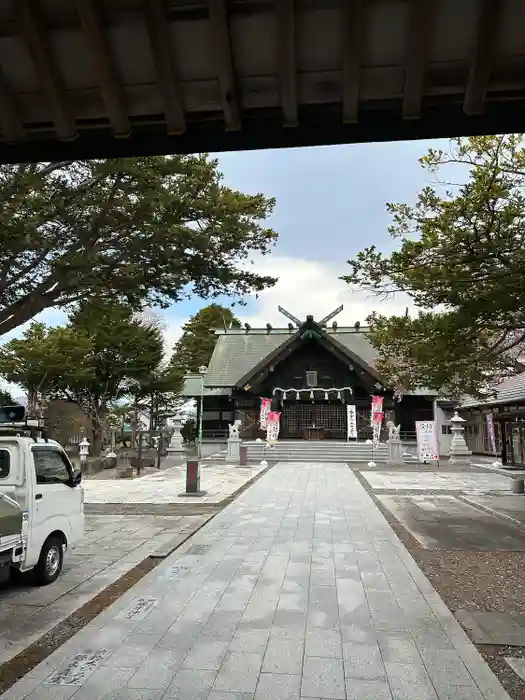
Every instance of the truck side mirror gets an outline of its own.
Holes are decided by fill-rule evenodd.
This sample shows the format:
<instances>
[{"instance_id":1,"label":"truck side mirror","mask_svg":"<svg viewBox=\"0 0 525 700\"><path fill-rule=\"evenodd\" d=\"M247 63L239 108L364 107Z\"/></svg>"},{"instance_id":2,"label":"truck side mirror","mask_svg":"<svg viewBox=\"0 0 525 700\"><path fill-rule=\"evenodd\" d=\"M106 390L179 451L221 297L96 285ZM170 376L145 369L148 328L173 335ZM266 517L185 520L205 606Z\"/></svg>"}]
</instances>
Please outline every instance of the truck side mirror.
<instances>
[{"instance_id":1,"label":"truck side mirror","mask_svg":"<svg viewBox=\"0 0 525 700\"><path fill-rule=\"evenodd\" d=\"M72 477L71 478L70 483L71 487L75 487L79 485L80 485L82 478L82 474L81 470L75 470Z\"/></svg>"}]
</instances>

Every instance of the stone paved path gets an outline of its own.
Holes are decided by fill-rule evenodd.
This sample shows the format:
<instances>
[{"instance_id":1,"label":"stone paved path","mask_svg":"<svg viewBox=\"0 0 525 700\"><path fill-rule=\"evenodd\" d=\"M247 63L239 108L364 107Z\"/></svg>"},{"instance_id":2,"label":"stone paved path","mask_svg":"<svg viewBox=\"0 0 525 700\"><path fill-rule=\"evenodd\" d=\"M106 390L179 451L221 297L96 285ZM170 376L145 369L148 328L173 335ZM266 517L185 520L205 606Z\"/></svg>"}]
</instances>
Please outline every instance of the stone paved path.
<instances>
[{"instance_id":1,"label":"stone paved path","mask_svg":"<svg viewBox=\"0 0 525 700\"><path fill-rule=\"evenodd\" d=\"M83 482L85 493L85 500L88 510L90 505L105 505L107 511L118 512L119 506L147 504L164 505L217 504L234 493L263 469L260 465L237 467L232 465L210 464L206 463L201 468L201 489L207 492L204 497L190 497L180 498L179 494L185 490L186 463L135 479L92 480L88 479Z\"/></svg>"},{"instance_id":2,"label":"stone paved path","mask_svg":"<svg viewBox=\"0 0 525 700\"><path fill-rule=\"evenodd\" d=\"M87 515L85 537L80 546L66 553L63 571L55 583L45 587L36 587L30 575L0 589L0 665L15 656L136 566L152 554L160 555L169 553L205 522L210 516L151 516Z\"/></svg>"},{"instance_id":3,"label":"stone paved path","mask_svg":"<svg viewBox=\"0 0 525 700\"><path fill-rule=\"evenodd\" d=\"M98 698L145 700L294 700L304 699L391 700L508 700L507 695L348 467L342 464L280 463L210 522L176 553L77 635L7 692L2 700L27 697L31 700L94 700Z\"/></svg>"}]
</instances>

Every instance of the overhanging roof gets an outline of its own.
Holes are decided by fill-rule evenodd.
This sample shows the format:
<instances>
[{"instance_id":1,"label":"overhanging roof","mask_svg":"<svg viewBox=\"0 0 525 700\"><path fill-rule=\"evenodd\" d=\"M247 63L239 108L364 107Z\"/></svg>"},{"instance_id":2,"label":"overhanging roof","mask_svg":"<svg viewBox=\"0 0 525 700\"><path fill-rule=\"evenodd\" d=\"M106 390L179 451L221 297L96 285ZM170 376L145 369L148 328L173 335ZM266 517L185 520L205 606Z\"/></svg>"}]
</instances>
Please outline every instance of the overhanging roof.
<instances>
[{"instance_id":1,"label":"overhanging roof","mask_svg":"<svg viewBox=\"0 0 525 700\"><path fill-rule=\"evenodd\" d=\"M525 101L525 2L518 0L8 0L0 2L0 162L255 148L431 137L522 130Z\"/></svg>"},{"instance_id":2,"label":"overhanging roof","mask_svg":"<svg viewBox=\"0 0 525 700\"><path fill-rule=\"evenodd\" d=\"M461 408L472 408L518 402L525 402L525 371L512 377L507 378L494 388L494 394L490 397L484 400L480 399L467 399L462 403Z\"/></svg>"},{"instance_id":3,"label":"overhanging roof","mask_svg":"<svg viewBox=\"0 0 525 700\"><path fill-rule=\"evenodd\" d=\"M231 329L226 332L222 331L216 331L218 338L205 378L205 387L234 387L253 369L265 360L268 356L277 351L287 343L297 332L297 327L292 330L284 329L273 329L269 332L265 329L251 329L247 331L239 329ZM329 329L324 329L327 337L336 339L339 345L347 351L360 358L365 364L373 368L376 356L376 351L370 343L365 332L342 328L337 330Z\"/></svg>"},{"instance_id":4,"label":"overhanging roof","mask_svg":"<svg viewBox=\"0 0 525 700\"><path fill-rule=\"evenodd\" d=\"M200 374L189 374L184 377L184 381L181 393L182 397L193 398L201 397L201 393L204 397L219 396L231 396L231 389L225 388L218 388L208 387L202 384L202 378Z\"/></svg>"}]
</instances>

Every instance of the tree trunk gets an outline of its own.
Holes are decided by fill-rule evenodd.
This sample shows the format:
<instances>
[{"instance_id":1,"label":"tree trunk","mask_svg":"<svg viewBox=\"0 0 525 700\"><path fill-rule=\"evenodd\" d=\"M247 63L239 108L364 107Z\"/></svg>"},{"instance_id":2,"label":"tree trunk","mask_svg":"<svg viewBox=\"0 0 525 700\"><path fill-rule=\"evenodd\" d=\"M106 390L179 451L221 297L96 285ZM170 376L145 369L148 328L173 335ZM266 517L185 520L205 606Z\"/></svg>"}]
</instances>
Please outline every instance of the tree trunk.
<instances>
[{"instance_id":1,"label":"tree trunk","mask_svg":"<svg viewBox=\"0 0 525 700\"><path fill-rule=\"evenodd\" d=\"M155 430L155 395L151 393L150 400L151 398L150 405L149 426L149 430L151 431Z\"/></svg>"},{"instance_id":2,"label":"tree trunk","mask_svg":"<svg viewBox=\"0 0 525 700\"><path fill-rule=\"evenodd\" d=\"M104 430L102 424L96 418L92 418L92 446L91 452L92 456L96 457L100 456L102 450L104 434Z\"/></svg>"}]
</instances>

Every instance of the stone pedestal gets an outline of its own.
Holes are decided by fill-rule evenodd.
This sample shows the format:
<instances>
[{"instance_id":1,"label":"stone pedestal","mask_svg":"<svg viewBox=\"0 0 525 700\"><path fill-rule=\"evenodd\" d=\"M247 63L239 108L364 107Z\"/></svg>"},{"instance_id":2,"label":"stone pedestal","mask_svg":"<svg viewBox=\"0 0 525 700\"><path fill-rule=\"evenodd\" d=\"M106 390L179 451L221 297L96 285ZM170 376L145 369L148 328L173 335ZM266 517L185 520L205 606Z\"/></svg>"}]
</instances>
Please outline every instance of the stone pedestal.
<instances>
[{"instance_id":1,"label":"stone pedestal","mask_svg":"<svg viewBox=\"0 0 525 700\"><path fill-rule=\"evenodd\" d=\"M451 425L452 435L451 445L449 455L449 460L451 464L468 464L472 454L467 445L463 436L464 430L463 424L466 423L465 419L460 417L456 410L453 417L450 421Z\"/></svg>"},{"instance_id":2,"label":"stone pedestal","mask_svg":"<svg viewBox=\"0 0 525 700\"><path fill-rule=\"evenodd\" d=\"M233 464L240 465L240 448L242 442L240 438L229 438L227 442L227 453L225 461L228 464Z\"/></svg>"},{"instance_id":3,"label":"stone pedestal","mask_svg":"<svg viewBox=\"0 0 525 700\"><path fill-rule=\"evenodd\" d=\"M178 453L184 453L185 451L183 440L181 433L181 427L182 423L181 418L177 417L173 419L173 427L174 431L171 438L169 446L167 447L167 451L169 454Z\"/></svg>"},{"instance_id":4,"label":"stone pedestal","mask_svg":"<svg viewBox=\"0 0 525 700\"><path fill-rule=\"evenodd\" d=\"M400 439L390 438L387 443L388 445L388 464L403 464L403 460L402 443Z\"/></svg>"}]
</instances>

